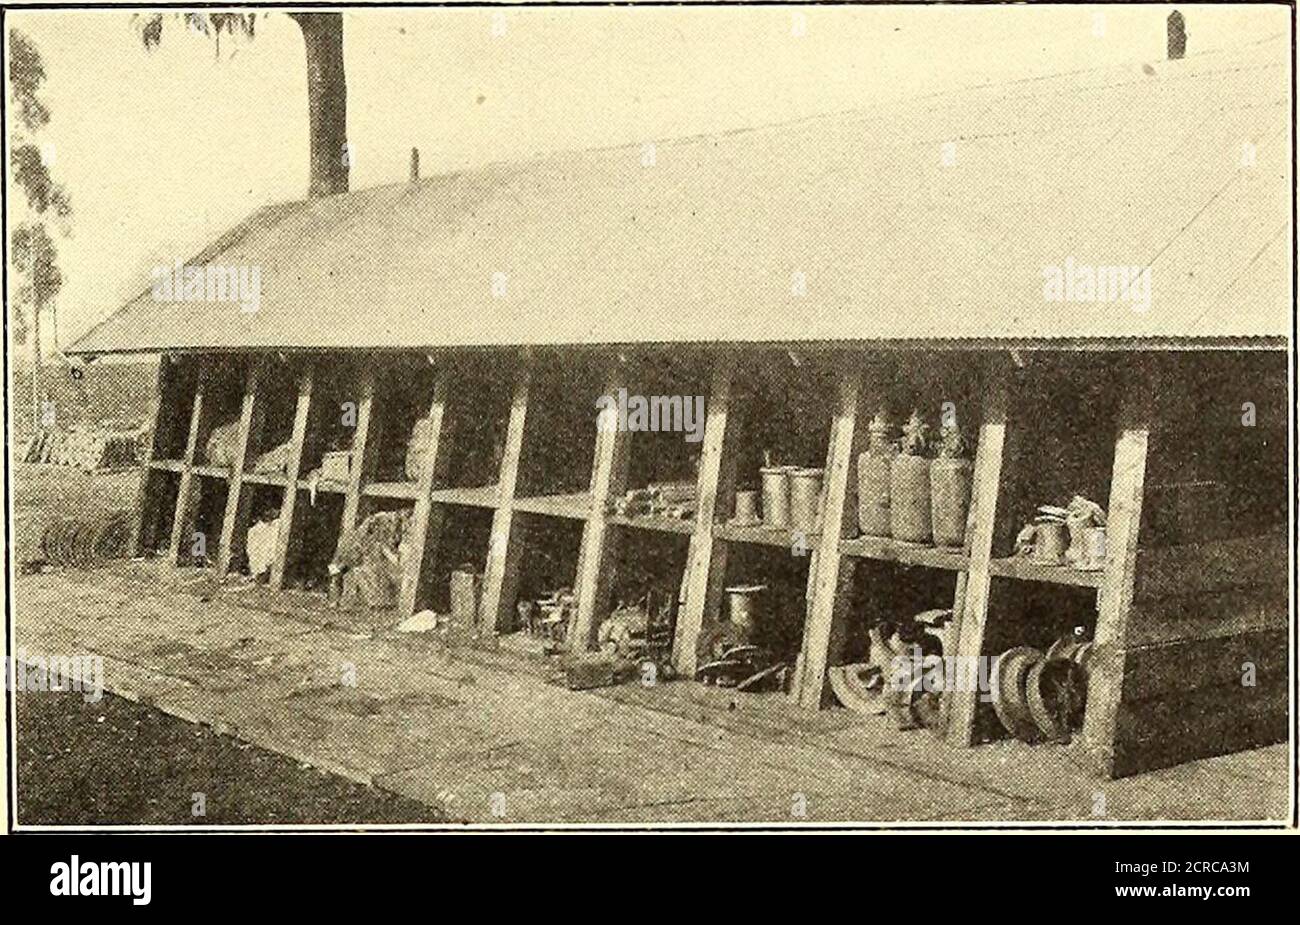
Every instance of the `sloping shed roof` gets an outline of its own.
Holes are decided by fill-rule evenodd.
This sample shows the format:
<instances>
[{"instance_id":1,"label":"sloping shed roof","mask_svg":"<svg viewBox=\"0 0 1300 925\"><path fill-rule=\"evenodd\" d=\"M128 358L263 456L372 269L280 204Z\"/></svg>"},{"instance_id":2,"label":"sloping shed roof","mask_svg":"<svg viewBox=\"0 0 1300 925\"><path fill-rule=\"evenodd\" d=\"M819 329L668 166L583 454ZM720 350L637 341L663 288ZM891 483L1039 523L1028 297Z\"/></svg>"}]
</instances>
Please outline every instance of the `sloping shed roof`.
<instances>
[{"instance_id":1,"label":"sloping shed roof","mask_svg":"<svg viewBox=\"0 0 1300 925\"><path fill-rule=\"evenodd\" d=\"M1293 232L1290 44L1284 36L1230 51L972 88L797 123L657 143L650 167L640 146L560 154L263 209L210 247L196 263L261 268L261 308L253 314L227 303L161 303L145 292L77 342L70 353L173 349L396 348L474 345L995 339L1029 343L1067 339L1285 338L1291 330ZM1151 268L1151 305L1046 302L1043 269L1068 260L1080 265Z\"/></svg>"}]
</instances>

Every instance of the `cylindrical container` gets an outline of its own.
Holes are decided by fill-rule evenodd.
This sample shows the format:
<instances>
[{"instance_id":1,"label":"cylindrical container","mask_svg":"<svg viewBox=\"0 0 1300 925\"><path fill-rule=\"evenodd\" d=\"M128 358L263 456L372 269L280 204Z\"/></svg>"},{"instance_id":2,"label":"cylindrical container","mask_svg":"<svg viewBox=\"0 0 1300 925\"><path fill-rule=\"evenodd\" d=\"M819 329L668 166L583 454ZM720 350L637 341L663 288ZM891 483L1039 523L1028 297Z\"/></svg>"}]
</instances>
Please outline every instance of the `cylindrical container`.
<instances>
[{"instance_id":1,"label":"cylindrical container","mask_svg":"<svg viewBox=\"0 0 1300 925\"><path fill-rule=\"evenodd\" d=\"M1103 569L1105 565L1107 552L1105 527L1090 527L1084 529L1082 539L1082 554L1076 559L1075 567L1081 570L1090 571L1097 571Z\"/></svg>"},{"instance_id":2,"label":"cylindrical container","mask_svg":"<svg viewBox=\"0 0 1300 925\"><path fill-rule=\"evenodd\" d=\"M807 533L815 533L818 529L823 479L823 470L818 468L795 468L789 472L790 498L790 523L792 528Z\"/></svg>"},{"instance_id":3,"label":"cylindrical container","mask_svg":"<svg viewBox=\"0 0 1300 925\"><path fill-rule=\"evenodd\" d=\"M732 518L733 522L740 524L750 524L759 522L758 492L753 490L742 490L736 492L734 513Z\"/></svg>"},{"instance_id":4,"label":"cylindrical container","mask_svg":"<svg viewBox=\"0 0 1300 925\"><path fill-rule=\"evenodd\" d=\"M763 524L772 527L788 527L790 523L790 504L789 473L791 466L768 466L760 469L762 485L763 511Z\"/></svg>"},{"instance_id":5,"label":"cylindrical container","mask_svg":"<svg viewBox=\"0 0 1300 925\"><path fill-rule=\"evenodd\" d=\"M930 460L923 457L910 455L899 455L893 458L891 465L890 496L890 522L892 537L903 541L929 544L932 539L930 467Z\"/></svg>"},{"instance_id":6,"label":"cylindrical container","mask_svg":"<svg viewBox=\"0 0 1300 925\"><path fill-rule=\"evenodd\" d=\"M746 586L733 586L725 589L728 601L729 622L738 630L741 638L747 641L753 639L760 610L757 599L766 589L766 585L748 585Z\"/></svg>"},{"instance_id":7,"label":"cylindrical container","mask_svg":"<svg viewBox=\"0 0 1300 925\"><path fill-rule=\"evenodd\" d=\"M890 443L884 442L877 444L873 441L872 445L858 457L858 502L857 506L858 526L861 533L870 536L891 536L890 511L891 460L897 455L897 447Z\"/></svg>"},{"instance_id":8,"label":"cylindrical container","mask_svg":"<svg viewBox=\"0 0 1300 925\"><path fill-rule=\"evenodd\" d=\"M481 577L469 570L456 570L451 573L449 590L451 624L466 630L474 629L477 625L481 592Z\"/></svg>"},{"instance_id":9,"label":"cylindrical container","mask_svg":"<svg viewBox=\"0 0 1300 925\"><path fill-rule=\"evenodd\" d=\"M1035 524L1035 538L1031 560L1039 564L1058 565L1063 563L1069 543L1068 528L1064 522L1056 521L1046 521Z\"/></svg>"},{"instance_id":10,"label":"cylindrical container","mask_svg":"<svg viewBox=\"0 0 1300 925\"><path fill-rule=\"evenodd\" d=\"M972 472L973 466L970 460L957 458L937 458L931 462L932 534L935 545L942 547L956 547L964 544L971 493Z\"/></svg>"}]
</instances>

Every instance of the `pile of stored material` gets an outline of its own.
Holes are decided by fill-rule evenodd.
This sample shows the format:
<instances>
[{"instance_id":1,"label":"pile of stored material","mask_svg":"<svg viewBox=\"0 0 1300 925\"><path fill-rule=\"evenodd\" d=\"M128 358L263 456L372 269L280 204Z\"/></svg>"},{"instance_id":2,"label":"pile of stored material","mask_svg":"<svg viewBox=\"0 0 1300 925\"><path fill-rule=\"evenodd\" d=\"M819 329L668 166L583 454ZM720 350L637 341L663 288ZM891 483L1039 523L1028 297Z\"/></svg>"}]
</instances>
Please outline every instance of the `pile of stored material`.
<instances>
[{"instance_id":1,"label":"pile of stored material","mask_svg":"<svg viewBox=\"0 0 1300 925\"><path fill-rule=\"evenodd\" d=\"M410 516L408 511L381 511L368 516L354 529L345 531L339 539L330 567L330 602L346 609L381 609L394 606L401 587L403 572L402 563L403 545L407 538Z\"/></svg>"},{"instance_id":2,"label":"pile of stored material","mask_svg":"<svg viewBox=\"0 0 1300 925\"><path fill-rule=\"evenodd\" d=\"M51 429L39 431L29 439L21 456L24 462L72 466L88 471L136 466L143 455L142 448L146 445L148 433L144 430L114 430L79 428L69 431Z\"/></svg>"},{"instance_id":3,"label":"pile of stored material","mask_svg":"<svg viewBox=\"0 0 1300 925\"><path fill-rule=\"evenodd\" d=\"M696 486L694 482L651 483L646 488L629 490L624 495L610 500L609 504L611 513L624 517L653 516L684 520L694 518L696 507Z\"/></svg>"},{"instance_id":4,"label":"pile of stored material","mask_svg":"<svg viewBox=\"0 0 1300 925\"><path fill-rule=\"evenodd\" d=\"M86 566L102 560L124 558L128 554L134 520L133 512L123 509L67 517L56 517L47 524L41 539L41 555L44 565Z\"/></svg>"},{"instance_id":5,"label":"pile of stored material","mask_svg":"<svg viewBox=\"0 0 1300 925\"><path fill-rule=\"evenodd\" d=\"M758 624L763 615L761 602L767 589L766 585L741 585L727 588L727 617L710 627L702 634L699 646L700 664L696 671L696 680L702 683L735 688L744 693L787 689L791 677L790 664L776 657L767 647L758 645Z\"/></svg>"},{"instance_id":6,"label":"pile of stored material","mask_svg":"<svg viewBox=\"0 0 1300 925\"><path fill-rule=\"evenodd\" d=\"M1019 646L1002 653L994 664L991 681L993 703L1000 722L1012 736L1030 744L1042 742L1068 742L1082 725L1086 700L1088 674L1094 646L1086 637L1081 626L1072 633L1060 637L1044 652L1029 646Z\"/></svg>"},{"instance_id":7,"label":"pile of stored material","mask_svg":"<svg viewBox=\"0 0 1300 925\"><path fill-rule=\"evenodd\" d=\"M238 446L240 434L240 421L236 419L214 427L210 433L205 446L204 457L207 464L213 466L229 467L233 466L238 452Z\"/></svg>"},{"instance_id":8,"label":"pile of stored material","mask_svg":"<svg viewBox=\"0 0 1300 925\"><path fill-rule=\"evenodd\" d=\"M926 728L937 733L942 731L941 696L947 684L958 681L945 675L951 664L944 657L954 653L952 609L927 610L899 623L878 624L868 629L869 649L866 661L828 669L828 679L836 697L843 706L862 715L886 716L901 730Z\"/></svg>"}]
</instances>

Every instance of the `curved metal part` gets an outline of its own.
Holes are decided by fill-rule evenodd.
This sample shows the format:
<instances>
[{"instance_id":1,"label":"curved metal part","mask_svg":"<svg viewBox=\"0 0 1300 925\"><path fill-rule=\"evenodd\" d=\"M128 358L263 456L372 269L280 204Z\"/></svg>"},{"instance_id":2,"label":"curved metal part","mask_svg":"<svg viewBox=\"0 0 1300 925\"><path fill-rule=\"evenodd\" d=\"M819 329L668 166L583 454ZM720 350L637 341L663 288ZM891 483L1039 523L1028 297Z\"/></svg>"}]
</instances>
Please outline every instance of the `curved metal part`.
<instances>
[{"instance_id":1,"label":"curved metal part","mask_svg":"<svg viewBox=\"0 0 1300 925\"><path fill-rule=\"evenodd\" d=\"M994 683L993 700L995 711L1004 728L1014 737L1031 744L1040 740L1041 734L1029 711L1025 698L1025 681L1030 669L1042 659L1042 653L1033 647L1015 647L999 656L993 672Z\"/></svg>"},{"instance_id":2,"label":"curved metal part","mask_svg":"<svg viewBox=\"0 0 1300 925\"><path fill-rule=\"evenodd\" d=\"M862 664L852 664L828 668L827 676L833 692L839 702L846 708L856 713L875 716L884 713L885 709L881 695L870 690L862 679L862 673L866 671L878 672L874 665Z\"/></svg>"},{"instance_id":3,"label":"curved metal part","mask_svg":"<svg viewBox=\"0 0 1300 925\"><path fill-rule=\"evenodd\" d=\"M1030 715L1039 730L1047 740L1066 740L1082 723L1087 681L1083 669L1072 661L1061 659L1043 659L1032 666L1025 679L1025 698Z\"/></svg>"}]
</instances>

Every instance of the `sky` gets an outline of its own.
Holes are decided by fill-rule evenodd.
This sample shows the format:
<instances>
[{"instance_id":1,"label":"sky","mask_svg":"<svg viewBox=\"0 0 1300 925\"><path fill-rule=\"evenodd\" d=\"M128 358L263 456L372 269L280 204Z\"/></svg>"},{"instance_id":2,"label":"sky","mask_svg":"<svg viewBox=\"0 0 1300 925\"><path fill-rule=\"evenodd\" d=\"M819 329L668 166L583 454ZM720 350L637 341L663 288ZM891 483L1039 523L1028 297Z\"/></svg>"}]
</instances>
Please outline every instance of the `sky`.
<instances>
[{"instance_id":1,"label":"sky","mask_svg":"<svg viewBox=\"0 0 1300 925\"><path fill-rule=\"evenodd\" d=\"M689 7L685 8L352 9L344 13L351 185L355 190L405 179L412 147L420 148L423 175L541 154L715 132L870 106L875 102L988 82L1164 58L1166 6ZM222 37L220 45L170 19L160 47L146 53L128 11L9 11L6 24L28 34L43 56L48 79L42 94L53 120L39 136L56 176L72 197L71 236L59 241L65 285L57 301L57 343L65 345L147 286L150 269L188 257L263 204L302 198L307 188L308 145L304 58L299 30L284 14L271 10L259 21L255 40ZM1290 28L1286 6L1178 5L1187 19L1189 54L1285 32ZM10 221L22 216L22 197L10 188ZM56 344L47 317L45 351Z\"/></svg>"}]
</instances>

